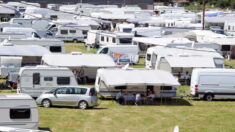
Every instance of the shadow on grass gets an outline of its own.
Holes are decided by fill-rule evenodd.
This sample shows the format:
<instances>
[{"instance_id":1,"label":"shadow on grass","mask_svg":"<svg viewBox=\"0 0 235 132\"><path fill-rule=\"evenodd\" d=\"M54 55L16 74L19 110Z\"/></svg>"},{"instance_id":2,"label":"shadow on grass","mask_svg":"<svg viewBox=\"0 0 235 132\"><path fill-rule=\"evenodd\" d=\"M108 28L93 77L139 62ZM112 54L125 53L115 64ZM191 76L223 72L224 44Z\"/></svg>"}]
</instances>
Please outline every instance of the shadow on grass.
<instances>
[{"instance_id":1,"label":"shadow on grass","mask_svg":"<svg viewBox=\"0 0 235 132\"><path fill-rule=\"evenodd\" d=\"M78 108L79 107L67 106L52 106L48 108L46 108L44 109L57 108L63 108L72 109L83 110ZM85 110L104 110L109 108L97 107L90 107ZM40 106L39 107L43 108L45 107Z\"/></svg>"},{"instance_id":2,"label":"shadow on grass","mask_svg":"<svg viewBox=\"0 0 235 132\"><path fill-rule=\"evenodd\" d=\"M200 101L213 102L229 102L234 101L235 103L235 99L214 99L211 101L207 101L202 99L196 98L192 99L194 101Z\"/></svg>"},{"instance_id":3,"label":"shadow on grass","mask_svg":"<svg viewBox=\"0 0 235 132\"><path fill-rule=\"evenodd\" d=\"M39 130L47 131L52 132L50 129L51 128L47 128L39 127Z\"/></svg>"}]
</instances>

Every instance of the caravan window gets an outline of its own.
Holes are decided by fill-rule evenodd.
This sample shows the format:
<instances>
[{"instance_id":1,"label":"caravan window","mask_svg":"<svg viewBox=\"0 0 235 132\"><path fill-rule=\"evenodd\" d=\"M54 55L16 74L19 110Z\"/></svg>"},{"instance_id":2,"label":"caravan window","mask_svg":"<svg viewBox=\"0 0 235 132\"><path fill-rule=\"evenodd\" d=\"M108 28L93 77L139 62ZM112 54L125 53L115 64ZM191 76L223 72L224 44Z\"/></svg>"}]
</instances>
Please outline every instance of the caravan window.
<instances>
[{"instance_id":1,"label":"caravan window","mask_svg":"<svg viewBox=\"0 0 235 132\"><path fill-rule=\"evenodd\" d=\"M58 18L58 16L56 15L51 15L50 18L52 20L57 20Z\"/></svg>"},{"instance_id":2,"label":"caravan window","mask_svg":"<svg viewBox=\"0 0 235 132\"><path fill-rule=\"evenodd\" d=\"M65 85L70 84L70 77L57 77L57 84L60 85Z\"/></svg>"},{"instance_id":3,"label":"caravan window","mask_svg":"<svg viewBox=\"0 0 235 132\"><path fill-rule=\"evenodd\" d=\"M87 32L89 31L83 30L82 29L82 34L85 35L87 35Z\"/></svg>"},{"instance_id":4,"label":"caravan window","mask_svg":"<svg viewBox=\"0 0 235 132\"><path fill-rule=\"evenodd\" d=\"M104 41L104 36L101 36L101 41Z\"/></svg>"},{"instance_id":5,"label":"caravan window","mask_svg":"<svg viewBox=\"0 0 235 132\"><path fill-rule=\"evenodd\" d=\"M50 46L50 51L53 52L62 52L61 47L62 46Z\"/></svg>"},{"instance_id":6,"label":"caravan window","mask_svg":"<svg viewBox=\"0 0 235 132\"><path fill-rule=\"evenodd\" d=\"M112 42L115 43L116 43L116 39L114 38L112 38Z\"/></svg>"},{"instance_id":7,"label":"caravan window","mask_svg":"<svg viewBox=\"0 0 235 132\"><path fill-rule=\"evenodd\" d=\"M68 30L61 30L61 32L60 30L61 34L68 34Z\"/></svg>"},{"instance_id":8,"label":"caravan window","mask_svg":"<svg viewBox=\"0 0 235 132\"><path fill-rule=\"evenodd\" d=\"M33 84L38 85L40 84L40 73L33 73Z\"/></svg>"},{"instance_id":9,"label":"caravan window","mask_svg":"<svg viewBox=\"0 0 235 132\"><path fill-rule=\"evenodd\" d=\"M172 87L170 86L161 86L161 91L172 90Z\"/></svg>"},{"instance_id":10,"label":"caravan window","mask_svg":"<svg viewBox=\"0 0 235 132\"><path fill-rule=\"evenodd\" d=\"M230 45L222 45L221 51L230 51Z\"/></svg>"},{"instance_id":11,"label":"caravan window","mask_svg":"<svg viewBox=\"0 0 235 132\"><path fill-rule=\"evenodd\" d=\"M25 109L22 108L18 109L10 109L10 119L29 119L31 114L31 113L30 109Z\"/></svg>"},{"instance_id":12,"label":"caravan window","mask_svg":"<svg viewBox=\"0 0 235 132\"><path fill-rule=\"evenodd\" d=\"M53 77L44 77L44 81L53 81Z\"/></svg>"},{"instance_id":13,"label":"caravan window","mask_svg":"<svg viewBox=\"0 0 235 132\"><path fill-rule=\"evenodd\" d=\"M68 31L72 34L75 34L76 32L76 30L70 30Z\"/></svg>"},{"instance_id":14,"label":"caravan window","mask_svg":"<svg viewBox=\"0 0 235 132\"><path fill-rule=\"evenodd\" d=\"M115 89L127 89L127 86L115 86Z\"/></svg>"},{"instance_id":15,"label":"caravan window","mask_svg":"<svg viewBox=\"0 0 235 132\"><path fill-rule=\"evenodd\" d=\"M151 59L151 54L147 54L147 60L150 61Z\"/></svg>"},{"instance_id":16,"label":"caravan window","mask_svg":"<svg viewBox=\"0 0 235 132\"><path fill-rule=\"evenodd\" d=\"M106 37L106 42L109 42L109 37Z\"/></svg>"},{"instance_id":17,"label":"caravan window","mask_svg":"<svg viewBox=\"0 0 235 132\"><path fill-rule=\"evenodd\" d=\"M128 43L132 43L132 38L120 38L119 41L120 39L120 43L127 44Z\"/></svg>"}]
</instances>

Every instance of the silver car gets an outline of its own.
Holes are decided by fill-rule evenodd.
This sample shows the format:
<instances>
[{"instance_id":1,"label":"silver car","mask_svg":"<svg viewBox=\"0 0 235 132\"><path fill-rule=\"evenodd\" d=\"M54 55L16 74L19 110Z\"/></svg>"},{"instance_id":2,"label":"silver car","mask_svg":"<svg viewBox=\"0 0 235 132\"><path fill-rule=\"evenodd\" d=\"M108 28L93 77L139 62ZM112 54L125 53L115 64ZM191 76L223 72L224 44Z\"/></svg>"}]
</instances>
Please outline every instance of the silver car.
<instances>
[{"instance_id":1,"label":"silver car","mask_svg":"<svg viewBox=\"0 0 235 132\"><path fill-rule=\"evenodd\" d=\"M98 105L98 99L97 94L95 88L85 87L59 87L61 88L57 88L45 93L41 94L36 100L37 104L41 104L43 107L58 106L76 106L80 108L81 109L86 109L89 107L93 107Z\"/></svg>"}]
</instances>

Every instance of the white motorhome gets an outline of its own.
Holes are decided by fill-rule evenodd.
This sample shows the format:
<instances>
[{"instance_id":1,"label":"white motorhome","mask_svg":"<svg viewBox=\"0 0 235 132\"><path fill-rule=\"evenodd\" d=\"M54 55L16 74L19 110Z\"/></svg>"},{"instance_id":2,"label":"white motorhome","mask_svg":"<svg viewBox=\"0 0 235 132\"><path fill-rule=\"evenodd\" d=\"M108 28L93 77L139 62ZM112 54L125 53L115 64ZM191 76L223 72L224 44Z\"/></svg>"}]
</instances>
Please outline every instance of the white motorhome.
<instances>
[{"instance_id":1,"label":"white motorhome","mask_svg":"<svg viewBox=\"0 0 235 132\"><path fill-rule=\"evenodd\" d=\"M65 41L68 41L76 43L80 41L84 41L85 37L86 38L88 30L90 30L90 26L59 26L55 35L55 38L58 39Z\"/></svg>"},{"instance_id":2,"label":"white motorhome","mask_svg":"<svg viewBox=\"0 0 235 132\"><path fill-rule=\"evenodd\" d=\"M22 57L6 56L0 56L0 75L3 76L8 76L8 73L13 72L18 72L21 66L22 62Z\"/></svg>"},{"instance_id":3,"label":"white motorhome","mask_svg":"<svg viewBox=\"0 0 235 132\"><path fill-rule=\"evenodd\" d=\"M224 28L225 34L231 36L235 36L235 21L226 21L224 24Z\"/></svg>"},{"instance_id":4,"label":"white motorhome","mask_svg":"<svg viewBox=\"0 0 235 132\"><path fill-rule=\"evenodd\" d=\"M235 70L233 69L194 69L192 73L191 84L190 89L192 97L193 96L195 96L208 101L211 101L216 98L235 98L235 74Z\"/></svg>"},{"instance_id":5,"label":"white motorhome","mask_svg":"<svg viewBox=\"0 0 235 132\"><path fill-rule=\"evenodd\" d=\"M134 69L99 69L97 73L95 85L95 87L99 94L103 97L108 98L112 98L122 89L127 92L130 93L141 93L145 95L148 90L154 91L156 97L160 98L161 97L175 97L176 95L176 86L179 86L179 84L175 78L173 77L171 73L165 71L159 70Z\"/></svg>"},{"instance_id":6,"label":"white motorhome","mask_svg":"<svg viewBox=\"0 0 235 132\"><path fill-rule=\"evenodd\" d=\"M38 109L36 103L34 99L28 95L24 94L1 94L0 97L0 127L11 127L15 128L32 129L38 129L39 120L38 113Z\"/></svg>"},{"instance_id":7,"label":"white motorhome","mask_svg":"<svg viewBox=\"0 0 235 132\"><path fill-rule=\"evenodd\" d=\"M35 29L30 28L18 27L4 27L2 32L5 33L18 33L23 34L28 38L32 37L32 36L36 38L42 38L40 36Z\"/></svg>"},{"instance_id":8,"label":"white motorhome","mask_svg":"<svg viewBox=\"0 0 235 132\"><path fill-rule=\"evenodd\" d=\"M111 56L114 60L115 62L119 62L117 61L121 59L126 59L131 60L128 62L133 63L137 63L139 60L138 50L138 46L134 45L106 45L108 46L103 46L98 49L96 53L99 54L107 54ZM118 56L116 55L117 53L118 55Z\"/></svg>"},{"instance_id":9,"label":"white motorhome","mask_svg":"<svg viewBox=\"0 0 235 132\"><path fill-rule=\"evenodd\" d=\"M60 40L54 39L42 39L32 38L28 38L26 39L8 39L3 41L5 42L2 42L2 45L10 45L8 44L15 45L38 45L44 47L46 47L50 52L55 53L65 53L65 49L64 42Z\"/></svg>"},{"instance_id":10,"label":"white motorhome","mask_svg":"<svg viewBox=\"0 0 235 132\"><path fill-rule=\"evenodd\" d=\"M173 73L186 72L186 71L191 72L193 68L222 68L224 67L224 63L223 59L224 59L219 53L212 49L200 48L177 47L169 47L155 46L157 47L152 47L147 50L147 52L145 60L145 64L146 68L155 69L162 69Z\"/></svg>"},{"instance_id":11,"label":"white motorhome","mask_svg":"<svg viewBox=\"0 0 235 132\"><path fill-rule=\"evenodd\" d=\"M62 86L76 86L78 85L74 75L72 71L67 68L52 67L39 65L35 67L22 67L19 72L19 77L17 87L17 92L20 93L25 93L30 95L33 97L37 97L42 93L46 91L48 91L54 88L56 88Z\"/></svg>"}]
</instances>

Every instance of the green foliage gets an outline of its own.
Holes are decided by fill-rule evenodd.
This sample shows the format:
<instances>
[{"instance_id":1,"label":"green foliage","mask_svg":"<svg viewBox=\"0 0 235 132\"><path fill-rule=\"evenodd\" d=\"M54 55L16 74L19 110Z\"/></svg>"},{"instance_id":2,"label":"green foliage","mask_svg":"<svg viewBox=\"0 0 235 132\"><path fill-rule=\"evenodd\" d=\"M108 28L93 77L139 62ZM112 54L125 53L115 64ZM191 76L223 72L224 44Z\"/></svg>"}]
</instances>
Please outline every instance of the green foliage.
<instances>
[{"instance_id":1,"label":"green foliage","mask_svg":"<svg viewBox=\"0 0 235 132\"><path fill-rule=\"evenodd\" d=\"M235 0L205 0L208 6L210 6L214 7L212 6L224 9L228 8L233 9L235 9ZM204 0L189 0L190 5L193 3L199 3L197 4L202 5L202 1Z\"/></svg>"}]
</instances>

